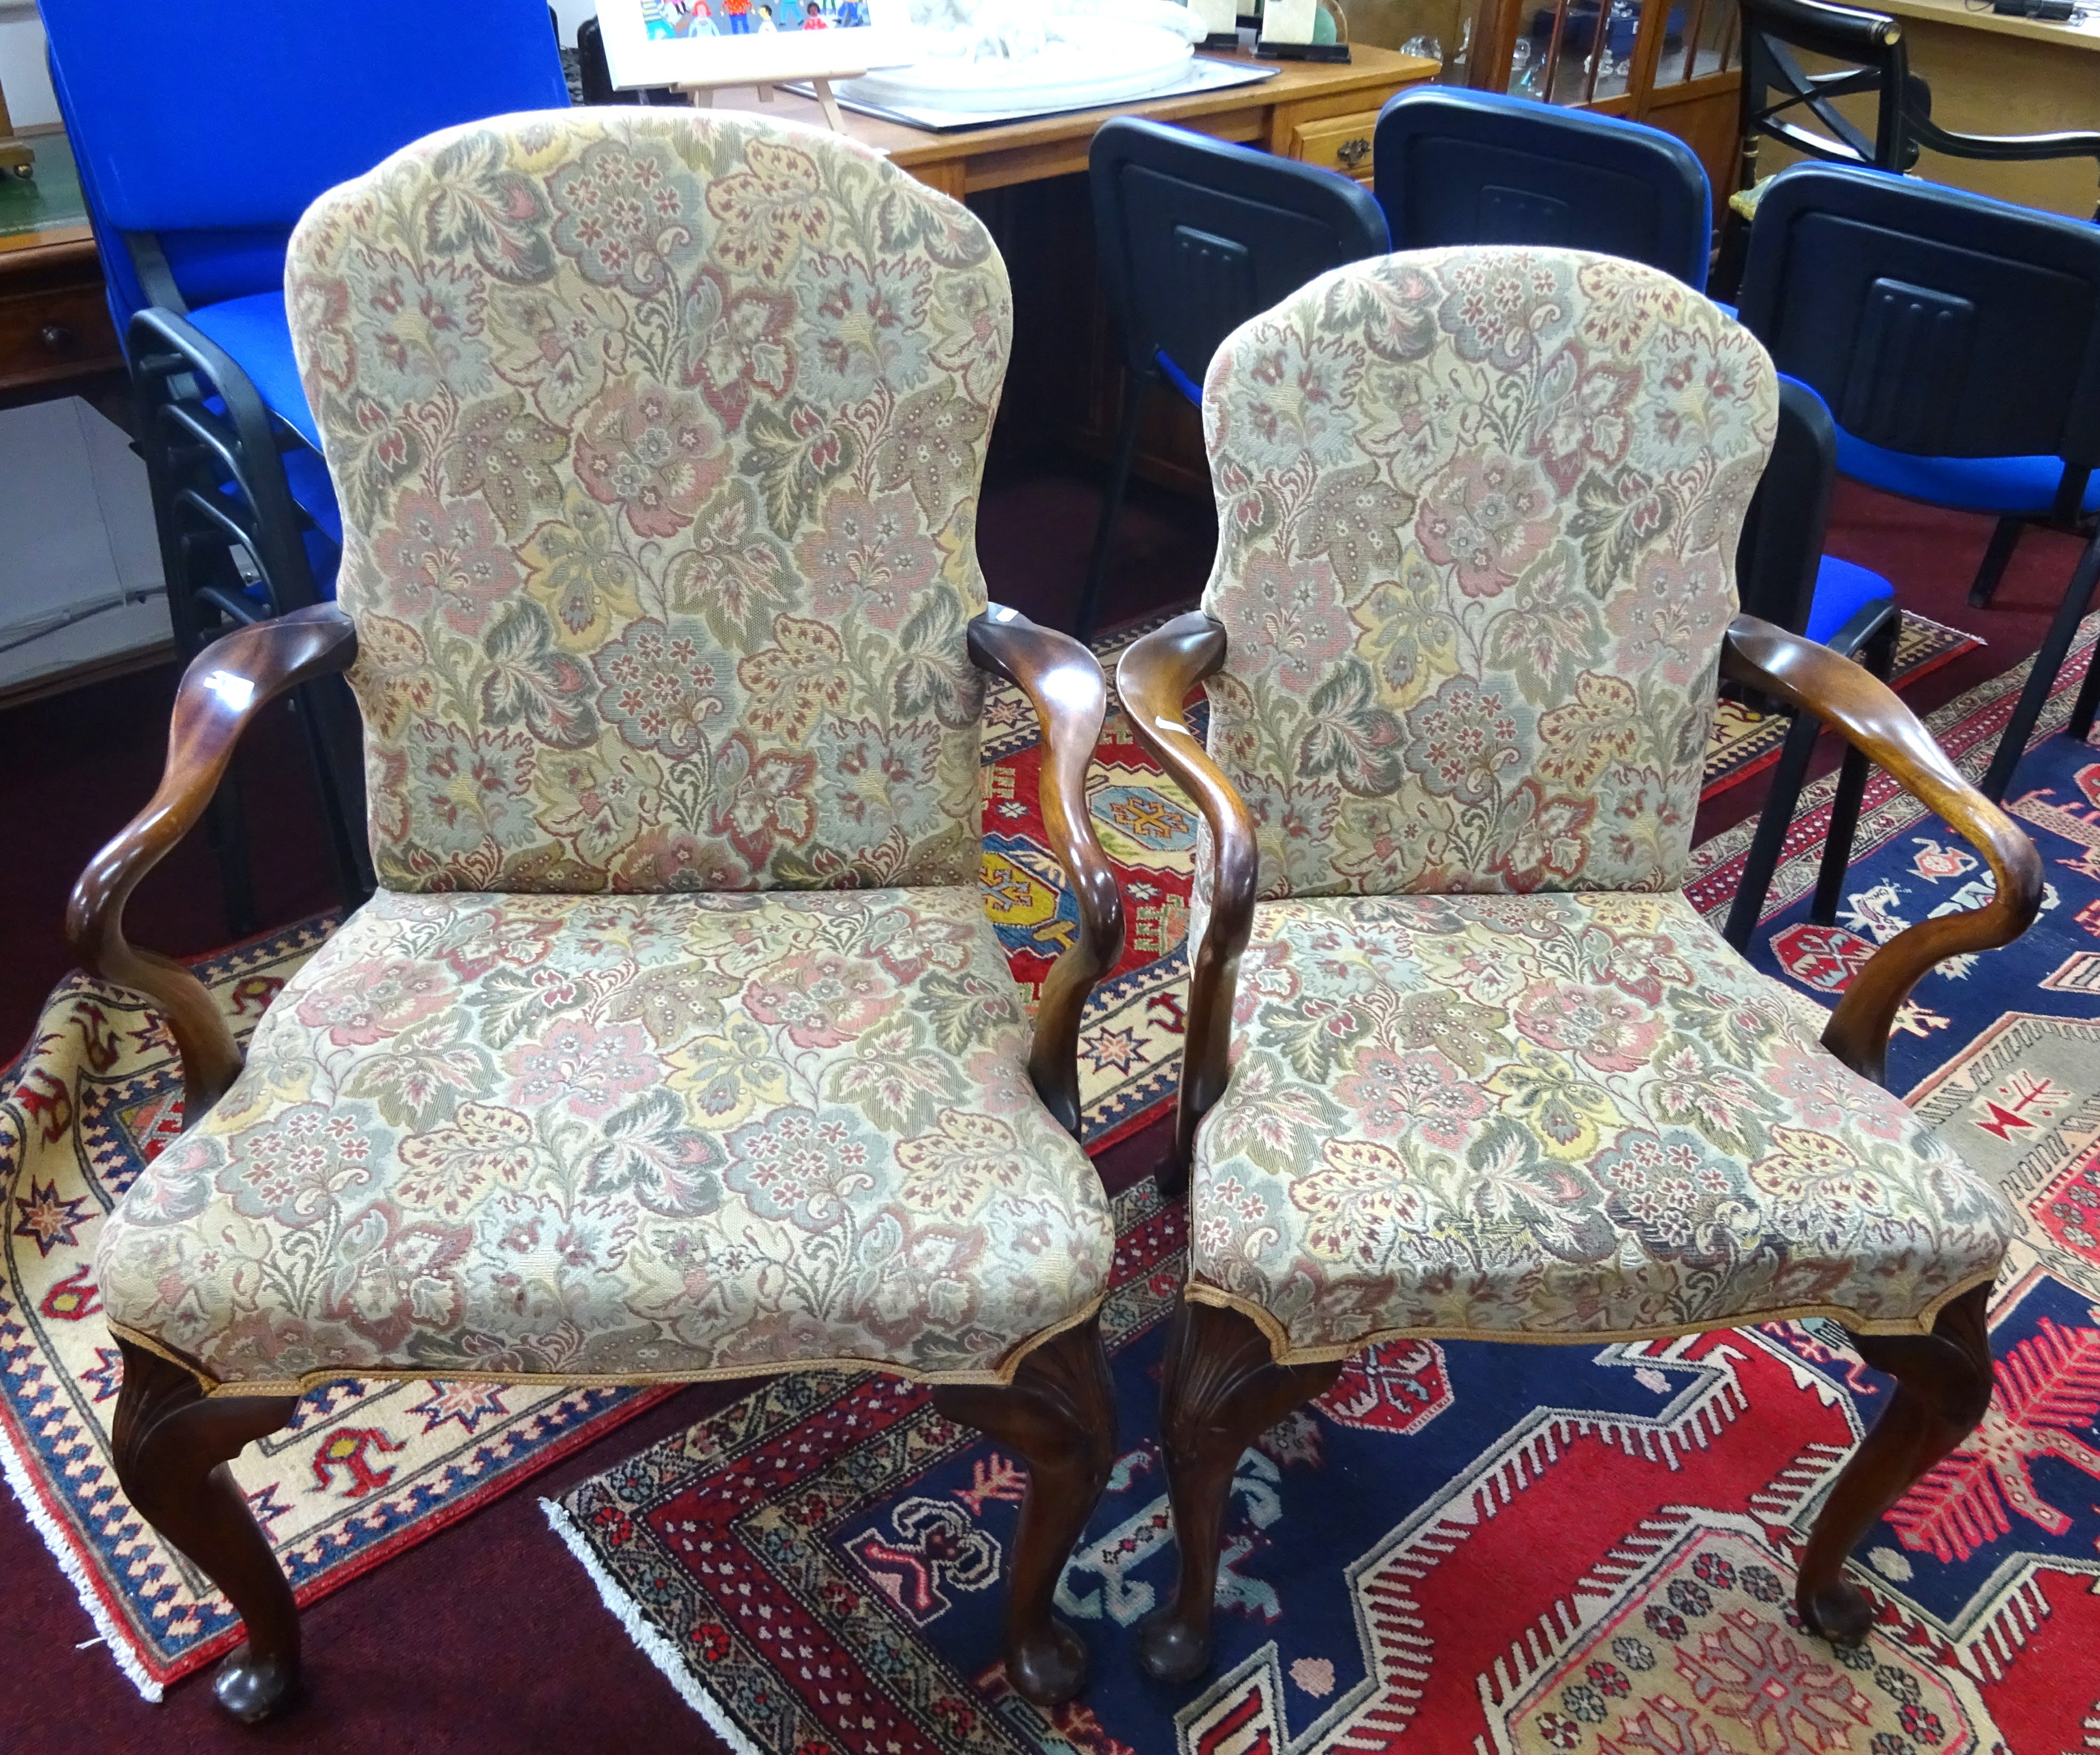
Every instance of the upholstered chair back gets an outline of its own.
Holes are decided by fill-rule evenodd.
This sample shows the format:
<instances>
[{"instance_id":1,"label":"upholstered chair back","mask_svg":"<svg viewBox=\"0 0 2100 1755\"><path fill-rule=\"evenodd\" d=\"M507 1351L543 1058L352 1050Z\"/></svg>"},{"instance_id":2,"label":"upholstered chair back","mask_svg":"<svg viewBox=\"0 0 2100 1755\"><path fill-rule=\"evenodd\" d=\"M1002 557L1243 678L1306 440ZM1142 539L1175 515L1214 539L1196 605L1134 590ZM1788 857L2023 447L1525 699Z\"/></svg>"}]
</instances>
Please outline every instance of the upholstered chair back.
<instances>
[{"instance_id":1,"label":"upholstered chair back","mask_svg":"<svg viewBox=\"0 0 2100 1755\"><path fill-rule=\"evenodd\" d=\"M1563 250L1470 247L1397 254L1330 272L1233 334L1211 363L1203 408L1221 536L1203 607L1228 630L1224 668L1209 680L1209 749L1255 816L1263 895L1676 889L1683 882L1723 634L1736 606L1732 564L1740 524L1776 428L1776 378L1761 344L1701 296L1649 267Z\"/></svg>"},{"instance_id":2,"label":"upholstered chair back","mask_svg":"<svg viewBox=\"0 0 2100 1755\"><path fill-rule=\"evenodd\" d=\"M399 890L660 891L964 883L977 862L979 690L965 654L964 625L986 605L973 537L979 477L1011 338L1008 277L987 232L964 209L843 139L754 119L645 108L522 114L433 135L320 199L293 236L286 280L298 360L344 512L340 604L356 621L374 860L382 884Z\"/></svg>"}]
</instances>

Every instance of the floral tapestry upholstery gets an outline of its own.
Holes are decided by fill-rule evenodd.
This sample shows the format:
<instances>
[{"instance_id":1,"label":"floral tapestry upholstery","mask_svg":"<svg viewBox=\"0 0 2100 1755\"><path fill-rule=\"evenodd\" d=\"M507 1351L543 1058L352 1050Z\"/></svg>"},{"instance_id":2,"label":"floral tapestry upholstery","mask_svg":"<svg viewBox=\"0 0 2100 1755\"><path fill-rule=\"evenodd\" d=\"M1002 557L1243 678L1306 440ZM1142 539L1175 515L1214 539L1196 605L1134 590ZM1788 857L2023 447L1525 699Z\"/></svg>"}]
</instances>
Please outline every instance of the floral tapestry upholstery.
<instances>
[{"instance_id":1,"label":"floral tapestry upholstery","mask_svg":"<svg viewBox=\"0 0 2100 1755\"><path fill-rule=\"evenodd\" d=\"M108 1221L97 1258L98 1288L113 1326L179 1354L247 1394L337 1376L378 1374L634 1379L741 1373L836 1359L969 1381L1010 1368L1016 1346L1084 1315L1102 1294L1114 1245L1105 1197L1092 1164L1039 1103L1026 1072L1029 1028L976 886L922 890L646 896L378 893L290 981L257 1028L245 1070L225 1099L149 1165Z\"/></svg>"},{"instance_id":2,"label":"floral tapestry upholstery","mask_svg":"<svg viewBox=\"0 0 2100 1755\"><path fill-rule=\"evenodd\" d=\"M1741 521L1776 431L1776 375L1760 343L1704 298L1645 265L1568 250L1479 247L1403 254L1348 266L1318 279L1229 337L1211 364L1203 404L1221 537L1203 606L1228 631L1224 669L1209 680L1209 749L1254 816L1263 895L1674 889L1683 881L1722 637L1736 606L1732 563Z\"/></svg>"},{"instance_id":3,"label":"floral tapestry upholstery","mask_svg":"<svg viewBox=\"0 0 2100 1755\"><path fill-rule=\"evenodd\" d=\"M1946 1298L1993 1275L2013 1228L2010 1210L1897 1099L1837 1062L1785 992L1749 966L1679 895L1551 894L1299 899L1259 904L1241 971L1232 1080L1197 1134L1191 1293L1258 1311L1293 1359L1334 1358L1392 1332L1551 1339L1655 1335L1819 1312L1866 1332L1921 1332Z\"/></svg>"},{"instance_id":4,"label":"floral tapestry upholstery","mask_svg":"<svg viewBox=\"0 0 2100 1755\"><path fill-rule=\"evenodd\" d=\"M986 606L973 542L978 480L1008 349L1011 303L1005 270L984 228L961 206L840 136L694 110L612 107L512 117L431 135L317 201L292 238L286 281L295 347L345 517L338 600L357 624L373 853L381 883L401 891L717 891L964 883L977 863L979 680L965 658L964 625Z\"/></svg>"}]
</instances>

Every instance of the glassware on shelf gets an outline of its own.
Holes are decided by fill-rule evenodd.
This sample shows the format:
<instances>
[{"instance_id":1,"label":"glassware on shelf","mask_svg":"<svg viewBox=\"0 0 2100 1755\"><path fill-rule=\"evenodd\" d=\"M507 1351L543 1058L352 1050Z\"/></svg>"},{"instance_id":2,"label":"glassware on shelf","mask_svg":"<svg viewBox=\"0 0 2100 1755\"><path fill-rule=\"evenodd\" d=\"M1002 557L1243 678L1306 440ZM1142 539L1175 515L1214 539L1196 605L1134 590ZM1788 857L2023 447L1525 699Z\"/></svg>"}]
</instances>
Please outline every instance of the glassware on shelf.
<instances>
[{"instance_id":1,"label":"glassware on shelf","mask_svg":"<svg viewBox=\"0 0 2100 1755\"><path fill-rule=\"evenodd\" d=\"M1441 65L1444 61L1444 52L1440 42L1434 35L1421 34L1409 38L1401 45L1400 53L1433 60Z\"/></svg>"},{"instance_id":2,"label":"glassware on shelf","mask_svg":"<svg viewBox=\"0 0 2100 1755\"><path fill-rule=\"evenodd\" d=\"M1511 49L1509 90L1513 93L1529 96L1536 95L1536 75L1533 45L1528 36L1516 39Z\"/></svg>"}]
</instances>

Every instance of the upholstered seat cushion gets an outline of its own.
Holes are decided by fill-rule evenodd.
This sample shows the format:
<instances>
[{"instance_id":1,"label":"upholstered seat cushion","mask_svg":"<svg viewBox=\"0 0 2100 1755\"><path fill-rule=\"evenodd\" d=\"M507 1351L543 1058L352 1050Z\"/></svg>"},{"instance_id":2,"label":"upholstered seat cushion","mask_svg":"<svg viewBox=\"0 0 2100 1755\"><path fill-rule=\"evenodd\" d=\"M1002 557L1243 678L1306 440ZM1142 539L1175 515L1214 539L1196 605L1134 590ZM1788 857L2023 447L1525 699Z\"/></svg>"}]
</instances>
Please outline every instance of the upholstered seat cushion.
<instances>
[{"instance_id":1,"label":"upholstered seat cushion","mask_svg":"<svg viewBox=\"0 0 2100 1755\"><path fill-rule=\"evenodd\" d=\"M1815 1025L1781 988L1745 965L1678 895L1615 893L1295 899L1259 905L1242 968L1235 1040L1243 1046L1226 1091L1198 1134L1193 1191L1193 1295L1247 1308L1296 1359L1332 1358L1385 1334L1632 1337L1824 1312L1864 1331L1919 1331L1948 1297L1992 1275L2011 1231L2010 1209L1893 1096L1851 1072L1818 1045Z\"/></svg>"},{"instance_id":2,"label":"upholstered seat cushion","mask_svg":"<svg viewBox=\"0 0 2100 1755\"><path fill-rule=\"evenodd\" d=\"M379 893L288 984L257 1028L246 1069L227 1098L144 1171L105 1227L97 1271L111 1323L245 1390L382 1372L633 1380L718 1374L838 1359L965 1379L996 1375L1017 1343L1084 1315L1101 1295L1114 1244L1105 1203L1092 1165L1031 1090L1023 1008L975 889L620 896Z\"/></svg>"}]
</instances>

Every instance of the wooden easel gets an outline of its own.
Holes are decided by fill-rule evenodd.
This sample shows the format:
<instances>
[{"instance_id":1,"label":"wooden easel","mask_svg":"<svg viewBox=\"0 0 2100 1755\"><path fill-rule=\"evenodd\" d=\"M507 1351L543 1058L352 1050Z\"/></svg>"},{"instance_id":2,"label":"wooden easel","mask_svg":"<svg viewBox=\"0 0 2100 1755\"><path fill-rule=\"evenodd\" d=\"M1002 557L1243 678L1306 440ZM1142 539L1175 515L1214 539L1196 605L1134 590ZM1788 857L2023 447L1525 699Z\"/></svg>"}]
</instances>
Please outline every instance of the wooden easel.
<instances>
[{"instance_id":1,"label":"wooden easel","mask_svg":"<svg viewBox=\"0 0 2100 1755\"><path fill-rule=\"evenodd\" d=\"M832 80L858 77L867 70L862 68L836 70L823 77L799 76L806 78L830 129L842 135L846 131L842 115L832 89ZM745 79L723 82L723 86L681 86L678 89L688 94L695 107L712 108L714 91L730 85L741 86L752 83ZM760 101L768 104L774 100L774 84L759 83L754 86Z\"/></svg>"}]
</instances>

